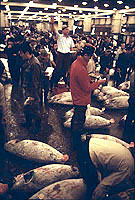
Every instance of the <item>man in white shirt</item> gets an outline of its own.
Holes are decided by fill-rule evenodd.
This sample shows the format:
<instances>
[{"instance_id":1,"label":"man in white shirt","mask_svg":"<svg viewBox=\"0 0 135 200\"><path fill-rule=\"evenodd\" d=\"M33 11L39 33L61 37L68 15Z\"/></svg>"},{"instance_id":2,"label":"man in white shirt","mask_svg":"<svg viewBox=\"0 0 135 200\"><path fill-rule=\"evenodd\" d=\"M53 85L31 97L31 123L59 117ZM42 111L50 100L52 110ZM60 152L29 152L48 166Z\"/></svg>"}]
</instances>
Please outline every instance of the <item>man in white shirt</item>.
<instances>
[{"instance_id":1,"label":"man in white shirt","mask_svg":"<svg viewBox=\"0 0 135 200\"><path fill-rule=\"evenodd\" d=\"M50 82L50 87L51 91L53 89L53 85L57 85L57 84L61 77L63 77L64 80L66 85L67 85L67 81L66 74L68 72L70 65L70 51L72 51L74 46L74 44L73 40L69 35L69 30L67 26L63 26L62 30L62 34L59 34L55 27L54 26L54 18L52 17L50 22L52 25L52 30L56 35L58 48L57 50L56 67L53 73L52 78Z\"/></svg>"}]
</instances>

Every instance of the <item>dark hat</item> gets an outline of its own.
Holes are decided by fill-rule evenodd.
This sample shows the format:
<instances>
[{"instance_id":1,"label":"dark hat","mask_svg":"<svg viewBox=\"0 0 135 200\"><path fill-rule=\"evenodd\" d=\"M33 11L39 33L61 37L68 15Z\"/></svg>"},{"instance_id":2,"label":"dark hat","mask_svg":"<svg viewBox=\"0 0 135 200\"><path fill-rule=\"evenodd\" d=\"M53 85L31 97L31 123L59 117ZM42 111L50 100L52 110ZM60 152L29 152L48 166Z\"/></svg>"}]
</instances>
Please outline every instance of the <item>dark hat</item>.
<instances>
[{"instance_id":1,"label":"dark hat","mask_svg":"<svg viewBox=\"0 0 135 200\"><path fill-rule=\"evenodd\" d=\"M63 25L62 28L63 31L65 29L69 27L67 25Z\"/></svg>"}]
</instances>

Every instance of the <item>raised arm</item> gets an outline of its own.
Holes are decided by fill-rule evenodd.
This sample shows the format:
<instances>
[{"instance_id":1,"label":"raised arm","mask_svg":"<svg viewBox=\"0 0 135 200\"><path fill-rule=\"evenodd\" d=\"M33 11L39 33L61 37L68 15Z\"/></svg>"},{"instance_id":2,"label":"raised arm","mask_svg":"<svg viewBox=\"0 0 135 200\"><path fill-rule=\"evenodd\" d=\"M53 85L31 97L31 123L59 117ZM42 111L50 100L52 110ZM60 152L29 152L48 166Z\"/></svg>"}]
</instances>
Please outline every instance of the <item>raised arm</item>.
<instances>
[{"instance_id":1,"label":"raised arm","mask_svg":"<svg viewBox=\"0 0 135 200\"><path fill-rule=\"evenodd\" d=\"M51 17L50 23L51 25L51 31L52 31L57 34L58 32L55 27L54 24L54 17Z\"/></svg>"}]
</instances>

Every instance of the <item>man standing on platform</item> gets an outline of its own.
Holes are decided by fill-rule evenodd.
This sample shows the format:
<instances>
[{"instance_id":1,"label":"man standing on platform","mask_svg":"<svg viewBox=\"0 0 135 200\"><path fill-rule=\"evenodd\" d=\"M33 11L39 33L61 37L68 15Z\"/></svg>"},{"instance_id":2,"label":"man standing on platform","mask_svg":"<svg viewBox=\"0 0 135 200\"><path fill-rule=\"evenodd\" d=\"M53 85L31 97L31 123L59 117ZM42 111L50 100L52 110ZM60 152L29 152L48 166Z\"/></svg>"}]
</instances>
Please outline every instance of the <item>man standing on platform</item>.
<instances>
[{"instance_id":1,"label":"man standing on platform","mask_svg":"<svg viewBox=\"0 0 135 200\"><path fill-rule=\"evenodd\" d=\"M72 98L74 106L74 114L72 118L71 124L72 136L72 144L74 149L76 149L80 143L81 139L81 135L85 133L84 126L83 128L85 121L85 114L87 107L87 105L91 103L91 92L95 89L97 89L100 84L103 84L107 81L102 79L95 82L91 82L90 78L88 75L87 69L86 67L90 59L94 52L94 48L89 46L87 47L85 46L83 50L82 48L81 55L82 56L78 56L71 66L70 75L70 86Z\"/></svg>"},{"instance_id":2,"label":"man standing on platform","mask_svg":"<svg viewBox=\"0 0 135 200\"><path fill-rule=\"evenodd\" d=\"M66 85L67 85L67 81L66 74L68 72L70 65L70 51L73 50L74 44L73 40L69 35L69 30L67 26L63 26L62 30L62 34L59 34L55 27L54 26L54 18L52 17L50 22L52 25L52 30L56 35L58 48L57 50L56 67L53 73L52 78L50 82L50 86L51 90L53 89L53 85L57 85L57 84L61 77L63 77L64 80Z\"/></svg>"}]
</instances>

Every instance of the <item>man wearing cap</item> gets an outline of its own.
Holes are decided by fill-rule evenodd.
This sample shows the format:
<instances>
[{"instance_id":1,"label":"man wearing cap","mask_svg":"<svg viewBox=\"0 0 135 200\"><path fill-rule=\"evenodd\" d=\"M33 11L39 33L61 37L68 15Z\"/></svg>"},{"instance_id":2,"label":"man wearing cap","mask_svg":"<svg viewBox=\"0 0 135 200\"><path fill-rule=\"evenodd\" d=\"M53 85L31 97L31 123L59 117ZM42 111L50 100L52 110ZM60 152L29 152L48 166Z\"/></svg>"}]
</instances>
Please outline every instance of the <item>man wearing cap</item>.
<instances>
[{"instance_id":1,"label":"man wearing cap","mask_svg":"<svg viewBox=\"0 0 135 200\"><path fill-rule=\"evenodd\" d=\"M105 82L106 81L102 79L97 81L98 82L91 82L91 80L89 76L88 75L87 69L86 67L90 59L94 52L94 48L89 46L87 47L85 46L83 50L82 48L81 54L82 55L78 56L71 66L70 75L70 86L72 98L74 106L74 115L73 115L71 123L72 137L73 148L76 149L76 147L79 147L80 139L82 134L84 134L85 130L84 131L85 114L87 107L87 105L91 103L91 92L95 89L97 89L100 84L104 84Z\"/></svg>"},{"instance_id":2,"label":"man wearing cap","mask_svg":"<svg viewBox=\"0 0 135 200\"><path fill-rule=\"evenodd\" d=\"M52 90L54 83L56 86L61 77L63 77L64 80L67 85L66 73L68 70L70 66L70 51L73 50L74 44L73 40L69 35L69 30L67 26L63 26L62 30L62 34L59 34L57 30L55 29L54 24L54 19L52 16L51 21L52 27L52 31L56 33L58 49L57 50L58 54L57 52L56 64L56 68L53 73L50 86Z\"/></svg>"}]
</instances>

